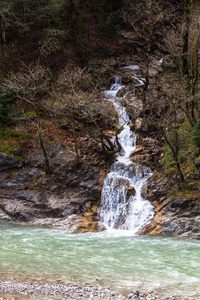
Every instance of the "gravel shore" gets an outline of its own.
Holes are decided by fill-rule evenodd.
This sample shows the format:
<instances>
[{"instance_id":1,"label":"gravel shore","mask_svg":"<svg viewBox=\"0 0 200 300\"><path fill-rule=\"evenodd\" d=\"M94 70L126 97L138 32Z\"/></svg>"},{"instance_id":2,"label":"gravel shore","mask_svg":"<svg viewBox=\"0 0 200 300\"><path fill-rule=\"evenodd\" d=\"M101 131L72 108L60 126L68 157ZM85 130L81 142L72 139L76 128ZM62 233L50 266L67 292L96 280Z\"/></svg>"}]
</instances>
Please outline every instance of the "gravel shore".
<instances>
[{"instance_id":1,"label":"gravel shore","mask_svg":"<svg viewBox=\"0 0 200 300\"><path fill-rule=\"evenodd\" d=\"M20 299L42 299L40 300L49 299L47 300L54 299L93 299L91 298L100 299L132 299L155 300L175 300L182 299L193 300L197 300L194 298L184 298L172 296L168 297L155 294L153 291L149 293L145 294L138 291L133 292L125 293L115 290L109 288L97 287L82 287L76 284L67 285L55 284L42 284L37 282L33 283L24 282L22 283L14 281L0 281L0 300L11 299L11 300Z\"/></svg>"}]
</instances>

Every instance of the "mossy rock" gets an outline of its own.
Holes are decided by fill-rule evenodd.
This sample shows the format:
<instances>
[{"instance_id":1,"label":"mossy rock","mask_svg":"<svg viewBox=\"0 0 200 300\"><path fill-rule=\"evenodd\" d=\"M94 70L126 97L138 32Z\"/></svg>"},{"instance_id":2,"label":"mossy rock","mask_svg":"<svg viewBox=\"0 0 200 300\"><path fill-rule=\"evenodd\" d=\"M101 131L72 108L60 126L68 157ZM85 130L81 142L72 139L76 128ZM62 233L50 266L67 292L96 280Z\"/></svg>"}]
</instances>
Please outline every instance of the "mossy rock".
<instances>
[{"instance_id":1,"label":"mossy rock","mask_svg":"<svg viewBox=\"0 0 200 300\"><path fill-rule=\"evenodd\" d=\"M5 145L1 147L0 148L0 152L1 152L5 153L9 155L13 153L11 152L15 149L18 149L19 147L19 146L15 144L16 145Z\"/></svg>"},{"instance_id":2,"label":"mossy rock","mask_svg":"<svg viewBox=\"0 0 200 300\"><path fill-rule=\"evenodd\" d=\"M187 167L184 171L184 174L187 175L195 172L196 170L197 169L193 166L189 166L191 167Z\"/></svg>"},{"instance_id":3,"label":"mossy rock","mask_svg":"<svg viewBox=\"0 0 200 300\"><path fill-rule=\"evenodd\" d=\"M185 198L189 198L193 196L192 194L187 194L186 193Z\"/></svg>"},{"instance_id":4,"label":"mossy rock","mask_svg":"<svg viewBox=\"0 0 200 300\"><path fill-rule=\"evenodd\" d=\"M199 187L197 182L189 182L187 185L187 189L192 190L199 190Z\"/></svg>"},{"instance_id":5,"label":"mossy rock","mask_svg":"<svg viewBox=\"0 0 200 300\"><path fill-rule=\"evenodd\" d=\"M0 138L1 142L0 147L0 152L2 152L10 155L13 154L17 158L21 156L21 147L24 142L25 144L27 140L28 142L31 138L27 133L19 128L12 128L6 127L8 128L0 129Z\"/></svg>"},{"instance_id":6,"label":"mossy rock","mask_svg":"<svg viewBox=\"0 0 200 300\"><path fill-rule=\"evenodd\" d=\"M23 117L36 116L36 112L34 111L28 111L30 112L23 113L22 116Z\"/></svg>"},{"instance_id":7,"label":"mossy rock","mask_svg":"<svg viewBox=\"0 0 200 300\"><path fill-rule=\"evenodd\" d=\"M20 120L25 122L29 122L33 121L37 119L37 115L35 111L31 111L29 112L23 113L21 116Z\"/></svg>"},{"instance_id":8,"label":"mossy rock","mask_svg":"<svg viewBox=\"0 0 200 300\"><path fill-rule=\"evenodd\" d=\"M28 139L28 137L26 133L22 131L16 131L14 132L14 131L9 133L11 134L9 135L12 139L12 137L17 139L18 140L23 141Z\"/></svg>"},{"instance_id":9,"label":"mossy rock","mask_svg":"<svg viewBox=\"0 0 200 300\"><path fill-rule=\"evenodd\" d=\"M0 132L0 139L5 140L11 140L13 139L21 141L27 140L29 138L27 134L23 131L13 130L9 128L5 128L7 129L1 129Z\"/></svg>"},{"instance_id":10,"label":"mossy rock","mask_svg":"<svg viewBox=\"0 0 200 300\"><path fill-rule=\"evenodd\" d=\"M176 174L176 168L170 167L172 168L169 168L167 172L169 176L170 175L172 176Z\"/></svg>"}]
</instances>

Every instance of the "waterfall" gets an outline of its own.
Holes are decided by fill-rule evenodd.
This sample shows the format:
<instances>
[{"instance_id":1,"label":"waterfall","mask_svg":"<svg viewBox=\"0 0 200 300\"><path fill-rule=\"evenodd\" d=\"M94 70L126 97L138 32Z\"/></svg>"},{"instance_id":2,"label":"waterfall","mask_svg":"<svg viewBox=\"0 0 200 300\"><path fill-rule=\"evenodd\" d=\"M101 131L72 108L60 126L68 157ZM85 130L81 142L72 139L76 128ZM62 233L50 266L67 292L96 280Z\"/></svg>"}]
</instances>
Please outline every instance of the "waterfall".
<instances>
[{"instance_id":1,"label":"waterfall","mask_svg":"<svg viewBox=\"0 0 200 300\"><path fill-rule=\"evenodd\" d=\"M118 139L122 147L121 151L117 156L115 161L110 168L110 170L104 181L102 190L100 214L100 219L107 229L117 229L130 230L135 234L150 222L154 214L153 207L150 202L142 197L142 191L146 184L148 179L152 174L150 169L133 163L130 157L136 146L136 134L131 130L130 125L131 121L126 111L125 107L121 104L123 97L117 97L117 94L120 89L125 88L121 81L121 77L116 77L115 82L110 89L104 92L105 98L104 100L113 102L115 110L118 115L118 124L123 127L122 131L118 134ZM138 70L139 66L131 66L129 67L125 67L133 70ZM141 85L143 78L138 78L139 85ZM139 75L133 74L134 78Z\"/></svg>"}]
</instances>

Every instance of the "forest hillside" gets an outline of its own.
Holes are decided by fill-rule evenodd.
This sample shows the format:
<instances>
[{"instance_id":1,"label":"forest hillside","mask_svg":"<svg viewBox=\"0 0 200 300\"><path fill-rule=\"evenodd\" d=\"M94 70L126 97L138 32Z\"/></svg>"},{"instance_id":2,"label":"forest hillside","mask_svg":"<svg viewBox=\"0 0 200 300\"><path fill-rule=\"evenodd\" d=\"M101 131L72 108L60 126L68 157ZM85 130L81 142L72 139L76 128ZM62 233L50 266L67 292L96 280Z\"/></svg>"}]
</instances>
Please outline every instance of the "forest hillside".
<instances>
[{"instance_id":1,"label":"forest hillside","mask_svg":"<svg viewBox=\"0 0 200 300\"><path fill-rule=\"evenodd\" d=\"M108 88L114 80L115 74L120 74L123 80L129 87L130 95L125 101L130 117L133 122L132 127L137 132L139 145L132 159L144 163L152 169L154 174L145 193L155 206L158 217L147 230L155 234L163 232L159 227L168 206L171 215L186 214L193 218L199 215L200 203L200 73L199 66L200 44L200 6L198 1L184 0L124 0L116 1L93 0L42 0L38 1L22 0L2 0L0 4L0 181L2 196L0 218L23 222L32 222L36 216L53 218L76 215L85 217L86 226L81 223L82 228L89 226L91 230L97 230L98 225L93 221L98 221L97 210L98 210L102 181L120 146L112 144L112 136L118 134L120 130L115 112L112 105L102 100L102 91ZM122 74L120 67L139 64L145 83L141 88L135 81ZM34 204L28 212L24 202L33 199ZM14 201L18 208L10 207L5 199ZM54 203L57 196L60 200L59 205ZM73 190L78 187L78 194Z\"/></svg>"}]
</instances>

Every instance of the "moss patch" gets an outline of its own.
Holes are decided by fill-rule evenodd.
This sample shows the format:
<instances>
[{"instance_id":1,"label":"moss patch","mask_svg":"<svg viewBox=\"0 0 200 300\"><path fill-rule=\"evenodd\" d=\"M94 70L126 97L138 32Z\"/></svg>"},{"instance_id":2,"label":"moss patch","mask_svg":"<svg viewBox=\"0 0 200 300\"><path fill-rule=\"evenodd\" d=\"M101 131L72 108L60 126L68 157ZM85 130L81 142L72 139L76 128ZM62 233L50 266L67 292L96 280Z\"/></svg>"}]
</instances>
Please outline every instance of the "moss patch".
<instances>
[{"instance_id":1,"label":"moss patch","mask_svg":"<svg viewBox=\"0 0 200 300\"><path fill-rule=\"evenodd\" d=\"M0 132L0 139L1 143L0 148L0 152L3 152L7 154L12 154L12 151L15 149L19 149L19 150L24 147L22 146L27 143L27 141L31 139L31 137L24 131L18 128L12 128L8 127L4 129L1 129Z\"/></svg>"}]
</instances>

